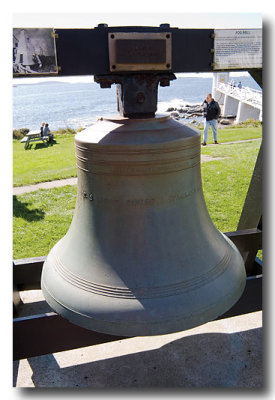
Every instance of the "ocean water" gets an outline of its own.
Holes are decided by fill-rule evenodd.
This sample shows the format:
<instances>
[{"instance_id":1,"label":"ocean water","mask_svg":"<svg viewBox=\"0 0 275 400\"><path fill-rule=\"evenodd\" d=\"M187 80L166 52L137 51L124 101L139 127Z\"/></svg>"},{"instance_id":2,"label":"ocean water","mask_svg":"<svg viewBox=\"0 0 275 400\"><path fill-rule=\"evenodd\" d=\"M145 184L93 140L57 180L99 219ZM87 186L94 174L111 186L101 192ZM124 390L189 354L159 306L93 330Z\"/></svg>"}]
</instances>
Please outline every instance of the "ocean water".
<instances>
[{"instance_id":1,"label":"ocean water","mask_svg":"<svg viewBox=\"0 0 275 400\"><path fill-rule=\"evenodd\" d=\"M116 92L115 85L108 89L101 89L99 85L93 81L93 77L68 78L64 79L26 78L13 79L13 129L27 128L31 130L39 129L42 122L48 122L51 130L70 127L76 129L79 127L86 127L93 124L99 117L112 114L117 114ZM212 74L198 74L189 76L181 73L176 80L170 82L170 87L159 87L158 92L158 113L166 112L168 107L181 105L202 103L207 93L211 92L212 88ZM243 85L260 91L260 88L251 76L247 74L238 76L234 75L236 82L241 81Z\"/></svg>"}]
</instances>

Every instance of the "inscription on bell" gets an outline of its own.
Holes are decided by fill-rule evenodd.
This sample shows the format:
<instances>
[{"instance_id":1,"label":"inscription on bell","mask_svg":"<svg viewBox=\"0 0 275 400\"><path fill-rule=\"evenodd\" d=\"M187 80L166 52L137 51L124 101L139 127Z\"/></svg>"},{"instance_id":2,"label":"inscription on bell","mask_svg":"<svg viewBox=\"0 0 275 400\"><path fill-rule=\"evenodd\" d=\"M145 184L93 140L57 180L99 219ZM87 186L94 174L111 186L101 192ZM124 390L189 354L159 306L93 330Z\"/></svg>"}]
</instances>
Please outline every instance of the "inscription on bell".
<instances>
[{"instance_id":1,"label":"inscription on bell","mask_svg":"<svg viewBox=\"0 0 275 400\"><path fill-rule=\"evenodd\" d=\"M157 205L161 205L174 203L185 199L195 193L202 189L202 185L193 188L187 191L181 193L171 194L167 195L167 197L157 198L152 197L148 198L138 198L124 199L114 198L98 197L95 199L93 194L85 192L83 193L83 197L91 200L95 200L99 204L107 205L117 203L122 203L132 207L147 207Z\"/></svg>"},{"instance_id":2,"label":"inscription on bell","mask_svg":"<svg viewBox=\"0 0 275 400\"><path fill-rule=\"evenodd\" d=\"M127 204L131 206L137 207L141 206L139 207L145 206L143 207L150 206L151 206L155 204L156 199L154 198L146 198L144 199L135 199L127 200Z\"/></svg>"},{"instance_id":3,"label":"inscription on bell","mask_svg":"<svg viewBox=\"0 0 275 400\"><path fill-rule=\"evenodd\" d=\"M94 200L94 197L92 193L88 194L87 192L83 192L83 197L86 198L87 198L92 201Z\"/></svg>"}]
</instances>

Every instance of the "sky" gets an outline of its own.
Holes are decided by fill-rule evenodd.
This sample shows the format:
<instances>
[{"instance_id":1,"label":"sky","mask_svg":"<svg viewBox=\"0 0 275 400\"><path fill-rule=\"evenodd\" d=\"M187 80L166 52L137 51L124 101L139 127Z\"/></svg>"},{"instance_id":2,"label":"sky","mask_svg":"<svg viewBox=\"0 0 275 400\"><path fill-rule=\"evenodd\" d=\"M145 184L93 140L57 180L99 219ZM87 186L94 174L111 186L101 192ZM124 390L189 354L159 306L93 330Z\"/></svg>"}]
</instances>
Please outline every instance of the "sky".
<instances>
[{"instance_id":1,"label":"sky","mask_svg":"<svg viewBox=\"0 0 275 400\"><path fill-rule=\"evenodd\" d=\"M260 28L262 24L262 17L261 13L210 13L182 12L153 12L144 13L128 12L98 13L60 13L56 12L52 13L14 13L12 23L13 27L40 27L67 28L92 28L96 26L100 23L105 23L111 26L131 26L135 25L150 26L158 26L162 23L170 23L170 27L189 28L214 28L218 29L225 28Z\"/></svg>"}]
</instances>

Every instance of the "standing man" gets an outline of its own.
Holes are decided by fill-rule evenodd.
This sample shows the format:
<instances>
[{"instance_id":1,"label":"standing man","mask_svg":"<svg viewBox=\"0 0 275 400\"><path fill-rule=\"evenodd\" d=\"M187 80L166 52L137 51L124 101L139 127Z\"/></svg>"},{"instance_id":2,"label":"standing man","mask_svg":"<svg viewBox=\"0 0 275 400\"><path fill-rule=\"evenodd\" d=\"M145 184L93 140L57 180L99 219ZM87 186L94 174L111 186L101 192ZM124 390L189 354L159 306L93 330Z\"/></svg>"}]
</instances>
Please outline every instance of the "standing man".
<instances>
[{"instance_id":1,"label":"standing man","mask_svg":"<svg viewBox=\"0 0 275 400\"><path fill-rule=\"evenodd\" d=\"M212 98L212 94L209 93L206 97L206 98L203 104L203 112L205 119L203 137L203 141L202 145L206 146L207 142L209 126L211 126L212 131L215 144L218 144L217 139L217 119L219 118L220 114L220 107L218 103Z\"/></svg>"}]
</instances>

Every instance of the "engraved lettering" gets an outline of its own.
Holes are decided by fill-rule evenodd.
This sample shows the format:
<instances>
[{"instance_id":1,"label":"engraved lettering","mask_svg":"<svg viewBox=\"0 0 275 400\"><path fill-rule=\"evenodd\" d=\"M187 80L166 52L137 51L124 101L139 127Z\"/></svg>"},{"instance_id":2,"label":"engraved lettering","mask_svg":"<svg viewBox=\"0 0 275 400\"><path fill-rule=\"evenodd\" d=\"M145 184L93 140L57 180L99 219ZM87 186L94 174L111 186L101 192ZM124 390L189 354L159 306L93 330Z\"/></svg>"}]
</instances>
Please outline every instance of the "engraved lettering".
<instances>
[{"instance_id":1,"label":"engraved lettering","mask_svg":"<svg viewBox=\"0 0 275 400\"><path fill-rule=\"evenodd\" d=\"M184 199L201 190L202 186L201 183L199 186L195 187L191 190L180 193L175 194L171 194L166 197L158 198L151 197L145 198L135 198L131 199L99 197L95 197L93 193L83 192L83 198L87 198L91 201L95 201L98 204L105 205L107 206L112 203L112 204L120 202L120 203L125 204L132 207L148 207L156 205L167 204L175 203L175 202L184 200Z\"/></svg>"},{"instance_id":2,"label":"engraved lettering","mask_svg":"<svg viewBox=\"0 0 275 400\"><path fill-rule=\"evenodd\" d=\"M83 197L86 198L87 198L91 201L95 200L94 199L94 197L92 193L88 193L84 191L83 193Z\"/></svg>"},{"instance_id":3,"label":"engraved lettering","mask_svg":"<svg viewBox=\"0 0 275 400\"><path fill-rule=\"evenodd\" d=\"M128 199L127 202L128 205L136 207L143 206L150 206L154 205L155 201L155 199L153 198L147 198L145 199Z\"/></svg>"},{"instance_id":4,"label":"engraved lettering","mask_svg":"<svg viewBox=\"0 0 275 400\"><path fill-rule=\"evenodd\" d=\"M195 193L201 189L201 185L200 185L197 187L192 189L192 190L184 192L184 193L172 195L169 196L169 202L172 203L177 201L182 200L190 196Z\"/></svg>"}]
</instances>

